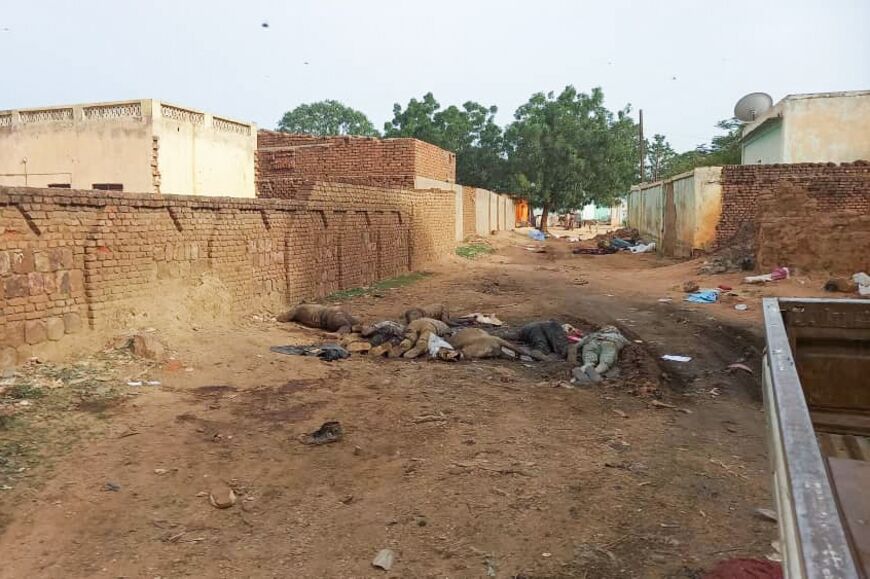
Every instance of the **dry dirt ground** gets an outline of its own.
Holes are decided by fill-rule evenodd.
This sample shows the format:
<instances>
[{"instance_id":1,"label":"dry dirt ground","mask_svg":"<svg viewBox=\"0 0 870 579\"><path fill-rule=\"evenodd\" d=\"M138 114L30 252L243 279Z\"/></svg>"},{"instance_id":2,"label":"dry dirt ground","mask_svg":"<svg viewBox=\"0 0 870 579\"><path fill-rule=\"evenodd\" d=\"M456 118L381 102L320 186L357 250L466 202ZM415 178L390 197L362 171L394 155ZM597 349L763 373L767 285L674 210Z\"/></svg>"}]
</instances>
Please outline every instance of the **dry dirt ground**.
<instances>
[{"instance_id":1,"label":"dry dirt ground","mask_svg":"<svg viewBox=\"0 0 870 579\"><path fill-rule=\"evenodd\" d=\"M506 360L455 363L354 358L333 363L269 352L270 345L320 343L323 333L257 318L196 328L158 328L179 361L157 367L122 355L101 354L74 368L100 367L103 388L118 395L96 404L79 391L62 412L49 412L47 398L32 400L27 420L39 440L28 440L32 461L16 463L7 456L0 487L0 577L500 577L699 577L719 559L765 556L777 526L752 514L755 507L771 507L758 376L762 344L759 300L761 292L802 293L817 283L792 279L774 288L740 290L750 310L736 313L731 303L692 305L682 303L681 282L694 277L702 286L736 282L740 275L703 278L694 275L699 262L671 263L649 255L573 256L566 242L547 241L548 253L527 252L528 239L508 233L494 240L497 252L471 261L451 257L416 284L344 302L367 321L399 316L407 306L445 300L454 312L491 312L513 325L551 317L585 327L614 322L634 341L622 355L619 377L600 386L569 389L557 386L570 372L564 363L525 364ZM346 435L339 443L305 446L298 438L328 420L340 420ZM223 511L210 505L206 492L221 480L236 489L238 503ZM390 572L372 568L372 557L382 548L392 548L397 558ZM743 360L756 374L726 372L727 365ZM660 361L664 353L693 356L687 364ZM160 386L127 387L127 379L160 381ZM16 437L14 422L0 433L0 442ZM678 408L655 407L656 399Z\"/></svg>"}]
</instances>

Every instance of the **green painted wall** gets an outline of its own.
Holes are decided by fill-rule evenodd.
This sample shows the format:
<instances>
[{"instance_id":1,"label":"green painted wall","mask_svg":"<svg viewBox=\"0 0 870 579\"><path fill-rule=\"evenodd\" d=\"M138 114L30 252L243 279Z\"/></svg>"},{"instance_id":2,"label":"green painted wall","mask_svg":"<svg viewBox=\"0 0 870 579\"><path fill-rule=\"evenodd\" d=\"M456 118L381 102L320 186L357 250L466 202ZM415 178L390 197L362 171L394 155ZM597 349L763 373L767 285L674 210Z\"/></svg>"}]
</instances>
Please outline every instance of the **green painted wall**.
<instances>
[{"instance_id":1,"label":"green painted wall","mask_svg":"<svg viewBox=\"0 0 870 579\"><path fill-rule=\"evenodd\" d=\"M742 164L746 165L751 164L767 164L780 163L784 162L783 155L783 134L782 121L779 121L767 128L753 133L747 141L743 143L742 150Z\"/></svg>"}]
</instances>

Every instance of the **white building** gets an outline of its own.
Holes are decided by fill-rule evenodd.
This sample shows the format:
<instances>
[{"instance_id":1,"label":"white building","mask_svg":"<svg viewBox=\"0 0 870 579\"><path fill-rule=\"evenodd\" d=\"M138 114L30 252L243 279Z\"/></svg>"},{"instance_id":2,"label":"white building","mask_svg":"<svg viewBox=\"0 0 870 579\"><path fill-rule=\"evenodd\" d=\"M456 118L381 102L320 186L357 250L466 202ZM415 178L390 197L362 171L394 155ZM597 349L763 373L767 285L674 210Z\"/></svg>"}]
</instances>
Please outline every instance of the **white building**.
<instances>
[{"instance_id":1,"label":"white building","mask_svg":"<svg viewBox=\"0 0 870 579\"><path fill-rule=\"evenodd\" d=\"M870 160L870 91L853 91L849 92L823 93L786 96L763 115L744 127L742 138L742 164L802 163L807 162L850 162L858 160Z\"/></svg>"},{"instance_id":2,"label":"white building","mask_svg":"<svg viewBox=\"0 0 870 579\"><path fill-rule=\"evenodd\" d=\"M255 164L257 133L255 125L149 99L0 111L0 185L84 189L101 189L140 192L247 197L256 197Z\"/></svg>"}]
</instances>

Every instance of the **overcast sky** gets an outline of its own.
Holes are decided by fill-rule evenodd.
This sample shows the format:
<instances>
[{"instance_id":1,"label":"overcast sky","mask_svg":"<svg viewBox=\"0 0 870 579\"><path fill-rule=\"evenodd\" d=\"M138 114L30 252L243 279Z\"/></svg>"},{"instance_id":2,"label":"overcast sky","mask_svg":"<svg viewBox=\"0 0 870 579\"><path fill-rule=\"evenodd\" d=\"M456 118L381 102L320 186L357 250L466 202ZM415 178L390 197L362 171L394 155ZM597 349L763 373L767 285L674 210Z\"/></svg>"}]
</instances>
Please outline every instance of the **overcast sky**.
<instances>
[{"instance_id":1,"label":"overcast sky","mask_svg":"<svg viewBox=\"0 0 870 579\"><path fill-rule=\"evenodd\" d=\"M443 106L472 100L499 106L499 122L510 122L514 110L534 92L557 90L571 83L584 92L601 85L611 110L629 104L644 111L646 133L663 132L679 151L709 140L717 120L731 116L735 100L749 91L766 91L777 100L790 93L870 89L870 0L637 0L441 0L435 3L410 0L222 0L76 1L0 0L0 109L59 104L152 97L274 127L283 112L305 102L332 98L364 111L379 128L392 117L392 105L432 91Z\"/></svg>"}]
</instances>

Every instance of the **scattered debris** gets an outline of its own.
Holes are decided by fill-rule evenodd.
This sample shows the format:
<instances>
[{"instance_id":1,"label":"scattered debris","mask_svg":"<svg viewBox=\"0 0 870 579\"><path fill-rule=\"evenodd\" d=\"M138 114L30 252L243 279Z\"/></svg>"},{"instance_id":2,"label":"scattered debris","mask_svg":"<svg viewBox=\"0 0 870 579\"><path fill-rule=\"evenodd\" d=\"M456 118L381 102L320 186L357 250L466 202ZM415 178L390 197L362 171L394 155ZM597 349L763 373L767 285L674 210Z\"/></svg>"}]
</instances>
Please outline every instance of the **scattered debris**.
<instances>
[{"instance_id":1,"label":"scattered debris","mask_svg":"<svg viewBox=\"0 0 870 579\"><path fill-rule=\"evenodd\" d=\"M537 229L532 229L528 232L528 236L532 239L538 241L544 241L546 237L544 233Z\"/></svg>"},{"instance_id":2,"label":"scattered debris","mask_svg":"<svg viewBox=\"0 0 870 579\"><path fill-rule=\"evenodd\" d=\"M658 302L665 303L669 303L673 301L672 298L660 298L659 297Z\"/></svg>"},{"instance_id":3,"label":"scattered debris","mask_svg":"<svg viewBox=\"0 0 870 579\"><path fill-rule=\"evenodd\" d=\"M754 374L753 370L747 366L741 363L733 363L727 367L729 371L733 371L740 370L744 371L750 374Z\"/></svg>"},{"instance_id":4,"label":"scattered debris","mask_svg":"<svg viewBox=\"0 0 870 579\"><path fill-rule=\"evenodd\" d=\"M225 509L234 505L237 501L237 497L233 489L229 486L223 483L220 483L212 488L209 493L209 502L215 507L221 509Z\"/></svg>"},{"instance_id":5,"label":"scattered debris","mask_svg":"<svg viewBox=\"0 0 870 579\"><path fill-rule=\"evenodd\" d=\"M690 362L693 358L689 356L678 355L666 354L661 357L662 360L684 363Z\"/></svg>"},{"instance_id":6,"label":"scattered debris","mask_svg":"<svg viewBox=\"0 0 870 579\"><path fill-rule=\"evenodd\" d=\"M714 303L718 301L720 293L719 289L706 289L689 294L685 299L685 301L693 303L699 303L703 304Z\"/></svg>"},{"instance_id":7,"label":"scattered debris","mask_svg":"<svg viewBox=\"0 0 870 579\"><path fill-rule=\"evenodd\" d=\"M723 291L732 291L733 288L731 286L723 284L720 284L716 287L719 289Z\"/></svg>"},{"instance_id":8,"label":"scattered debris","mask_svg":"<svg viewBox=\"0 0 870 579\"><path fill-rule=\"evenodd\" d=\"M755 284L759 284L786 279L790 278L790 270L786 267L779 267L774 269L771 273L753 276L748 276L744 278L744 283Z\"/></svg>"},{"instance_id":9,"label":"scattered debris","mask_svg":"<svg viewBox=\"0 0 870 579\"><path fill-rule=\"evenodd\" d=\"M734 307L735 310L740 311L745 311L749 309L749 305L742 303L738 304L737 303Z\"/></svg>"},{"instance_id":10,"label":"scattered debris","mask_svg":"<svg viewBox=\"0 0 870 579\"><path fill-rule=\"evenodd\" d=\"M270 351L283 354L291 355L314 356L328 362L343 359L349 357L349 352L342 347L336 344L325 344L318 346L314 345L304 346L295 346L291 345L270 347Z\"/></svg>"},{"instance_id":11,"label":"scattered debris","mask_svg":"<svg viewBox=\"0 0 870 579\"><path fill-rule=\"evenodd\" d=\"M129 342L130 347L133 354L138 357L152 360L159 361L165 357L166 349L164 345L155 335L151 334L140 333L133 335Z\"/></svg>"},{"instance_id":12,"label":"scattered debris","mask_svg":"<svg viewBox=\"0 0 870 579\"><path fill-rule=\"evenodd\" d=\"M318 429L313 432L304 435L301 440L304 444L313 445L321 445L340 441L343 437L343 429L339 421L326 421Z\"/></svg>"},{"instance_id":13,"label":"scattered debris","mask_svg":"<svg viewBox=\"0 0 870 579\"><path fill-rule=\"evenodd\" d=\"M858 286L858 291L859 295L864 296L870 296L870 275L864 272L860 272L853 275L852 279Z\"/></svg>"},{"instance_id":14,"label":"scattered debris","mask_svg":"<svg viewBox=\"0 0 870 579\"><path fill-rule=\"evenodd\" d=\"M758 507L753 510L753 513L760 518L774 522L778 522L778 517L776 511L771 509Z\"/></svg>"},{"instance_id":15,"label":"scattered debris","mask_svg":"<svg viewBox=\"0 0 870 579\"><path fill-rule=\"evenodd\" d=\"M395 560L395 553L390 549L382 549L377 553L372 562L372 566L387 571L389 571L393 565Z\"/></svg>"},{"instance_id":16,"label":"scattered debris","mask_svg":"<svg viewBox=\"0 0 870 579\"><path fill-rule=\"evenodd\" d=\"M646 253L655 251L656 247L655 241L648 244L641 243L627 248L632 253Z\"/></svg>"},{"instance_id":17,"label":"scattered debris","mask_svg":"<svg viewBox=\"0 0 870 579\"><path fill-rule=\"evenodd\" d=\"M628 418L628 414L621 410L616 408L615 408L611 410L614 412L612 413L614 413L622 418Z\"/></svg>"},{"instance_id":18,"label":"scattered debris","mask_svg":"<svg viewBox=\"0 0 870 579\"><path fill-rule=\"evenodd\" d=\"M166 474L170 472L170 470L169 469L161 468L157 468L153 470L154 474L161 476Z\"/></svg>"},{"instance_id":19,"label":"scattered debris","mask_svg":"<svg viewBox=\"0 0 870 579\"><path fill-rule=\"evenodd\" d=\"M121 486L119 484L109 481L107 481L104 485L102 489L103 491L118 492L121 490Z\"/></svg>"}]
</instances>

